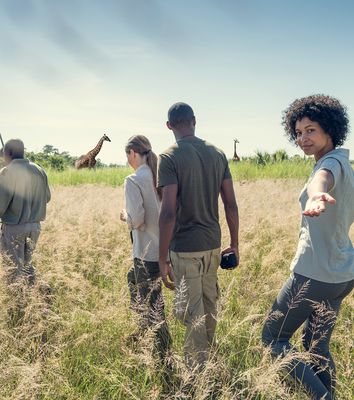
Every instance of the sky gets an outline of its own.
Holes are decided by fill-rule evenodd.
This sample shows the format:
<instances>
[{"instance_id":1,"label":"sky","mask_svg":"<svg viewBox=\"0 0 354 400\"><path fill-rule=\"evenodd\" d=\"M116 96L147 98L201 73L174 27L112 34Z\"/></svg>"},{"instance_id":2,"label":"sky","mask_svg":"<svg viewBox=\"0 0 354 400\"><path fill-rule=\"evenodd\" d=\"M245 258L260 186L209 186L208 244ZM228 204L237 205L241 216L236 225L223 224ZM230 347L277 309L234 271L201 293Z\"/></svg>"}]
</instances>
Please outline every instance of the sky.
<instances>
[{"instance_id":1,"label":"sky","mask_svg":"<svg viewBox=\"0 0 354 400\"><path fill-rule=\"evenodd\" d=\"M287 142L281 123L281 112L296 98L318 93L334 96L347 106L352 127L354 124L354 23L354 1L304 0L289 1L281 0L60 0L0 0L0 132L5 141L11 138L22 138L27 150L39 151L47 144L78 157L93 148L103 134L107 134L112 142L105 142L98 157L105 163L126 164L124 146L130 136L141 133L150 139L154 151L158 154L174 142L173 133L166 128L167 110L174 102L183 101L193 106L197 121L196 135L209 141L225 151L228 158L233 157L233 139L238 138L237 152L240 157L254 155L256 150L272 152L283 148L290 154L301 154L300 150ZM344 147L351 149L354 158L354 134L351 134Z\"/></svg>"}]
</instances>

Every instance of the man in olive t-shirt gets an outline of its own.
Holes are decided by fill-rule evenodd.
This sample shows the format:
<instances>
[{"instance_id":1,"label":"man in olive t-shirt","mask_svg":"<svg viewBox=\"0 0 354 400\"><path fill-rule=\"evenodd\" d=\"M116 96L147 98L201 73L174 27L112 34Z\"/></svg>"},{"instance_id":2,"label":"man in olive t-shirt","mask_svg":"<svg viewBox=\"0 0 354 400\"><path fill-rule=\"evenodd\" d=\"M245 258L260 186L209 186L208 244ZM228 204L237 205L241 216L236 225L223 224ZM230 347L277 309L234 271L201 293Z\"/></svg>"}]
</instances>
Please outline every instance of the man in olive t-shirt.
<instances>
[{"instance_id":1,"label":"man in olive t-shirt","mask_svg":"<svg viewBox=\"0 0 354 400\"><path fill-rule=\"evenodd\" d=\"M207 360L214 335L216 324L216 303L218 296L217 271L220 259L221 234L218 211L218 199L220 193L223 201L230 234L230 246L221 253L234 251L238 258L238 210L234 193L232 180L227 160L224 153L211 144L195 136L195 118L192 108L184 103L176 103L169 109L167 126L175 135L176 143L160 155L158 169L158 187L162 187L163 197L159 221L160 233L159 261L162 279L166 287L172 289L176 287L175 306L175 314L186 325L185 352L187 364L192 368L202 368ZM171 265L167 262L169 249Z\"/></svg>"}]
</instances>

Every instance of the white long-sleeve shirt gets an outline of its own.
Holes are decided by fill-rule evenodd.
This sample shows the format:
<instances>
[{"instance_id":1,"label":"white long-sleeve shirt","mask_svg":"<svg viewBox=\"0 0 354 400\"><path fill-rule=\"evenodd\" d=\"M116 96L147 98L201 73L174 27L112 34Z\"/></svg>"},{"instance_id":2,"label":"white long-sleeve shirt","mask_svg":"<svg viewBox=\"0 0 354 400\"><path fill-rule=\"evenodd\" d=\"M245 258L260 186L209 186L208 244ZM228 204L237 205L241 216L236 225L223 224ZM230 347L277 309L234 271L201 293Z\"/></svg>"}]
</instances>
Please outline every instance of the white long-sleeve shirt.
<instances>
[{"instance_id":1,"label":"white long-sleeve shirt","mask_svg":"<svg viewBox=\"0 0 354 400\"><path fill-rule=\"evenodd\" d=\"M125 202L125 206L127 214L127 222L128 228L132 231L133 239L133 258L138 258L147 261L153 261L157 262L159 258L159 233L158 222L160 207L160 202L158 198L157 193L154 187L151 169L145 163L132 174L127 177L124 182Z\"/></svg>"}]
</instances>

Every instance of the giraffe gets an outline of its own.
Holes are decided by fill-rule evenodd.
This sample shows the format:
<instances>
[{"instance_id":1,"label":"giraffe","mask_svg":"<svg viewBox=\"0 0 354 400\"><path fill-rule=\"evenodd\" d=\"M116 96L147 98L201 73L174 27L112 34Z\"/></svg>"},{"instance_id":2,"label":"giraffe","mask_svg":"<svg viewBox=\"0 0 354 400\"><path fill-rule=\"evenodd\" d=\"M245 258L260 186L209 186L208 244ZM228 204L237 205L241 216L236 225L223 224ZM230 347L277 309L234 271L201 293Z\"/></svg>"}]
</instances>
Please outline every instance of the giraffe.
<instances>
[{"instance_id":1,"label":"giraffe","mask_svg":"<svg viewBox=\"0 0 354 400\"><path fill-rule=\"evenodd\" d=\"M104 141L107 141L112 142L106 134L104 134L95 147L95 148L90 151L85 155L83 155L75 161L75 167L76 169L87 168L92 168L94 167L96 163L96 159L94 158L97 156L101 149Z\"/></svg>"},{"instance_id":2,"label":"giraffe","mask_svg":"<svg viewBox=\"0 0 354 400\"><path fill-rule=\"evenodd\" d=\"M235 162L240 161L240 159L238 155L237 156L236 148L236 144L240 142L236 139L234 139L234 155L232 160Z\"/></svg>"}]
</instances>

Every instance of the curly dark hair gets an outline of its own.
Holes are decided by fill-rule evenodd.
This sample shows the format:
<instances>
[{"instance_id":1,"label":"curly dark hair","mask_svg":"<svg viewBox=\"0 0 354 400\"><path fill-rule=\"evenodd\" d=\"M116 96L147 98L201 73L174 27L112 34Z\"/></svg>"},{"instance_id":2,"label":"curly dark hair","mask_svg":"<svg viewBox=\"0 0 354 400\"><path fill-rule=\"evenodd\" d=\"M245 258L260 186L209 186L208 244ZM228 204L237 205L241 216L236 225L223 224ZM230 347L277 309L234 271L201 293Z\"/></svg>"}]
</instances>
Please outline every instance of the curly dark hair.
<instances>
[{"instance_id":1,"label":"curly dark hair","mask_svg":"<svg viewBox=\"0 0 354 400\"><path fill-rule=\"evenodd\" d=\"M349 129L349 121L346 107L340 103L337 99L323 94L317 94L297 99L285 110L283 111L282 118L282 124L284 127L286 135L290 142L295 142L297 138L295 130L296 122L306 117L313 121L317 122L321 127L332 139L334 147L343 145L348 135Z\"/></svg>"}]
</instances>

